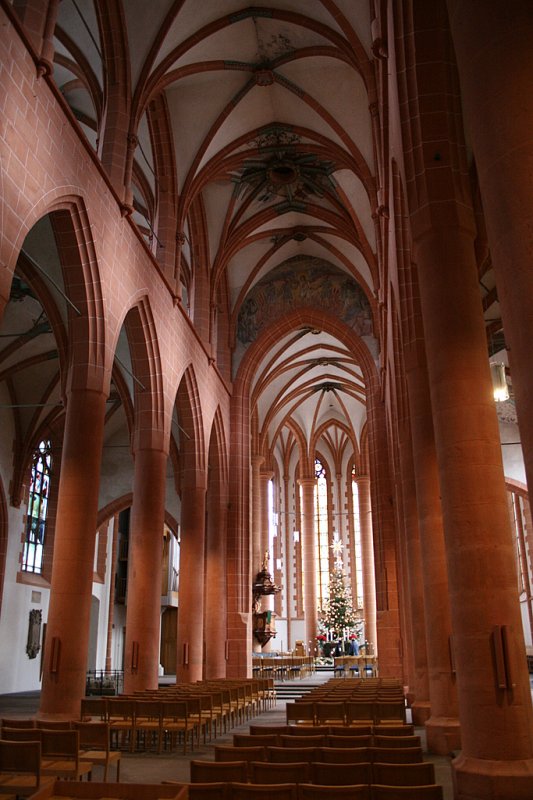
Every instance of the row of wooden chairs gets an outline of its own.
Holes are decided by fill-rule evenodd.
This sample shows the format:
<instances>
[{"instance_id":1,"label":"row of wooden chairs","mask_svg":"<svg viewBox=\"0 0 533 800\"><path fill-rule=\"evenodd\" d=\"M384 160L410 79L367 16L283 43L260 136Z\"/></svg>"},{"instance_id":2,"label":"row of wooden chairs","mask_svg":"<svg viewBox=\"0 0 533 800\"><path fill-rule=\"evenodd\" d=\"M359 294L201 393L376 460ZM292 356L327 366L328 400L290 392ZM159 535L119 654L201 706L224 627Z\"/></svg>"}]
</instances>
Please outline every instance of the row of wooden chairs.
<instances>
[{"instance_id":1,"label":"row of wooden chairs","mask_svg":"<svg viewBox=\"0 0 533 800\"><path fill-rule=\"evenodd\" d=\"M83 776L91 776L93 762L80 759L79 736L78 731L72 731L20 728L11 729L3 727L0 742L0 793L27 796L39 789L43 777L47 776L52 780L58 778L66 780L81 780Z\"/></svg>"},{"instance_id":2,"label":"row of wooden chairs","mask_svg":"<svg viewBox=\"0 0 533 800\"><path fill-rule=\"evenodd\" d=\"M251 746L240 747L233 745L214 745L215 761L245 761L249 763L256 761L266 761L277 764L296 762L305 762L309 763L317 761L330 764L363 763L390 763L395 764L418 763L423 762L423 752L421 747L408 747L404 748L396 747L387 748L383 747L356 747L352 748L342 747L283 747L271 745L251 747Z\"/></svg>"},{"instance_id":3,"label":"row of wooden chairs","mask_svg":"<svg viewBox=\"0 0 533 800\"><path fill-rule=\"evenodd\" d=\"M235 781L257 783L277 783L282 782L323 784L328 785L367 784L376 783L381 785L402 786L413 786L435 784L434 764L428 762L423 762L408 764L394 764L379 762L342 763L333 765L329 762L314 761L310 762L304 761L280 763L273 769L271 762L259 761L248 762L244 761L223 762L194 760L190 764L190 779L192 783Z\"/></svg>"},{"instance_id":4,"label":"row of wooden chairs","mask_svg":"<svg viewBox=\"0 0 533 800\"><path fill-rule=\"evenodd\" d=\"M363 724L371 724L376 725L392 723L402 725L406 723L406 711L404 701L369 701L341 700L307 701L287 703L286 708L286 723L321 725L332 724L349 726Z\"/></svg>"},{"instance_id":5,"label":"row of wooden chairs","mask_svg":"<svg viewBox=\"0 0 533 800\"><path fill-rule=\"evenodd\" d=\"M346 786L287 783L279 784L252 784L236 782L221 783L188 784L188 800L333 800L340 798L347 800L443 800L442 787L438 785L397 787L374 785L352 785Z\"/></svg>"},{"instance_id":6,"label":"row of wooden chairs","mask_svg":"<svg viewBox=\"0 0 533 800\"><path fill-rule=\"evenodd\" d=\"M340 725L308 725L304 724L266 725L250 725L249 730L251 735L257 735L274 734L278 735L311 736L321 735L326 736L343 736L356 737L365 735L394 736L398 737L411 736L415 733L414 725L410 723L404 724L376 725L371 723L354 726Z\"/></svg>"},{"instance_id":7,"label":"row of wooden chairs","mask_svg":"<svg viewBox=\"0 0 533 800\"><path fill-rule=\"evenodd\" d=\"M240 747L251 746L315 747L342 747L349 748L372 747L401 748L421 746L421 740L419 735L404 736L392 736L377 734L367 734L359 736L349 735L327 734L309 735L309 731L315 731L312 727L305 735L271 733L233 734L233 744Z\"/></svg>"}]
</instances>

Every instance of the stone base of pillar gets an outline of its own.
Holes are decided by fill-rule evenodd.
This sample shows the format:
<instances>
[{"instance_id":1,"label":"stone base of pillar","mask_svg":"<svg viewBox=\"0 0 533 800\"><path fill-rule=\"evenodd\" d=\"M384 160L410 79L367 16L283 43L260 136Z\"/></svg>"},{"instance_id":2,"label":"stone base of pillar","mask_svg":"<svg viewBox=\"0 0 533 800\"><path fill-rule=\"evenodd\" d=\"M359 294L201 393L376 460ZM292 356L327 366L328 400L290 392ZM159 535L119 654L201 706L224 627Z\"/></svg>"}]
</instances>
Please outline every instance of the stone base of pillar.
<instances>
[{"instance_id":1,"label":"stone base of pillar","mask_svg":"<svg viewBox=\"0 0 533 800\"><path fill-rule=\"evenodd\" d=\"M460 724L458 719L454 717L430 717L425 723L427 738L427 745L429 751L436 754L449 756L452 752L461 749L461 737Z\"/></svg>"},{"instance_id":2,"label":"stone base of pillar","mask_svg":"<svg viewBox=\"0 0 533 800\"><path fill-rule=\"evenodd\" d=\"M528 800L532 797L533 775L533 759L509 760L510 761L477 759L460 754L452 763L452 772L454 787L454 796L455 800L513 800Z\"/></svg>"},{"instance_id":3,"label":"stone base of pillar","mask_svg":"<svg viewBox=\"0 0 533 800\"><path fill-rule=\"evenodd\" d=\"M414 725L419 726L423 726L429 718L431 714L431 707L429 701L424 701L420 700L412 703L411 708L412 720Z\"/></svg>"}]
</instances>

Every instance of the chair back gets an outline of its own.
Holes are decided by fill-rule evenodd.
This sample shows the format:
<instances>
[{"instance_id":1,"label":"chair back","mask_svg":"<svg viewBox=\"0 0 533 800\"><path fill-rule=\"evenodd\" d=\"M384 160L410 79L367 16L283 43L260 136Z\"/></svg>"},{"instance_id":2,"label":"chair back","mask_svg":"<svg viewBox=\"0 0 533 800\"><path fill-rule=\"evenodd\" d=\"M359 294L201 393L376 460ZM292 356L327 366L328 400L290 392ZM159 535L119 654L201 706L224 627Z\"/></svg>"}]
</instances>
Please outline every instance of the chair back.
<instances>
[{"instance_id":1,"label":"chair back","mask_svg":"<svg viewBox=\"0 0 533 800\"><path fill-rule=\"evenodd\" d=\"M370 787L366 785L351 785L347 786L327 785L299 784L299 800L333 800L336 798L345 798L345 800L370 800L371 796L370 791Z\"/></svg>"},{"instance_id":2,"label":"chair back","mask_svg":"<svg viewBox=\"0 0 533 800\"><path fill-rule=\"evenodd\" d=\"M198 760L192 760L190 763L190 777L191 783L198 783L237 782L246 782L248 771L247 761L218 762Z\"/></svg>"},{"instance_id":3,"label":"chair back","mask_svg":"<svg viewBox=\"0 0 533 800\"><path fill-rule=\"evenodd\" d=\"M345 736L343 735L331 735L327 737L327 746L339 748L343 747L350 748L370 747L373 743L373 737L369 735L354 736L350 735Z\"/></svg>"},{"instance_id":4,"label":"chair back","mask_svg":"<svg viewBox=\"0 0 533 800\"><path fill-rule=\"evenodd\" d=\"M294 748L281 746L283 747L267 747L266 749L269 761L276 763L300 762L304 761L309 763L315 760L318 752L317 747L298 747Z\"/></svg>"},{"instance_id":5,"label":"chair back","mask_svg":"<svg viewBox=\"0 0 533 800\"><path fill-rule=\"evenodd\" d=\"M430 762L415 763L407 764L395 764L374 762L373 767L373 783L382 785L401 786L411 786L435 784L435 773L434 764Z\"/></svg>"},{"instance_id":6,"label":"chair back","mask_svg":"<svg viewBox=\"0 0 533 800\"><path fill-rule=\"evenodd\" d=\"M421 747L402 748L398 747L385 748L373 747L371 749L372 759L374 762L389 763L417 763L423 761L423 753Z\"/></svg>"},{"instance_id":7,"label":"chair back","mask_svg":"<svg viewBox=\"0 0 533 800\"><path fill-rule=\"evenodd\" d=\"M12 741L0 740L0 772L15 773L21 773L32 772L38 775L40 774L41 752L41 743L38 741Z\"/></svg>"},{"instance_id":8,"label":"chair back","mask_svg":"<svg viewBox=\"0 0 533 800\"><path fill-rule=\"evenodd\" d=\"M348 748L324 747L319 749L318 760L332 764L355 763L368 762L372 760L371 755L371 749L367 747L359 748Z\"/></svg>"},{"instance_id":9,"label":"chair back","mask_svg":"<svg viewBox=\"0 0 533 800\"><path fill-rule=\"evenodd\" d=\"M38 719L36 722L36 726L38 729L57 730L72 730L72 721L68 720L42 720Z\"/></svg>"},{"instance_id":10,"label":"chair back","mask_svg":"<svg viewBox=\"0 0 533 800\"><path fill-rule=\"evenodd\" d=\"M0 718L0 724L1 728L36 728L36 723L35 719L6 718Z\"/></svg>"},{"instance_id":11,"label":"chair back","mask_svg":"<svg viewBox=\"0 0 533 800\"><path fill-rule=\"evenodd\" d=\"M109 751L109 724L106 722L98 722L94 723L86 722L76 722L74 725L79 734L79 741L80 749L84 750L87 749Z\"/></svg>"},{"instance_id":12,"label":"chair back","mask_svg":"<svg viewBox=\"0 0 533 800\"><path fill-rule=\"evenodd\" d=\"M234 746L239 747L275 746L280 744L278 735L274 734L265 734L261 735L257 734L249 735L251 734L233 734L233 742ZM289 737L281 737L285 739Z\"/></svg>"},{"instance_id":13,"label":"chair back","mask_svg":"<svg viewBox=\"0 0 533 800\"><path fill-rule=\"evenodd\" d=\"M300 783L309 781L310 775L310 764L307 762L297 762L277 763L273 770L272 764L268 762L252 762L250 765L251 782L255 784L268 784L281 782L286 783Z\"/></svg>"},{"instance_id":14,"label":"chair back","mask_svg":"<svg viewBox=\"0 0 533 800\"><path fill-rule=\"evenodd\" d=\"M346 785L363 784L370 785L372 778L372 766L370 762L354 763L338 763L333 770L331 763L323 762L314 762L311 766L312 783L323 785Z\"/></svg>"},{"instance_id":15,"label":"chair back","mask_svg":"<svg viewBox=\"0 0 533 800\"><path fill-rule=\"evenodd\" d=\"M41 741L43 757L53 757L57 756L63 758L71 759L77 762L79 757L79 734L77 730L50 730L42 729Z\"/></svg>"},{"instance_id":16,"label":"chair back","mask_svg":"<svg viewBox=\"0 0 533 800\"><path fill-rule=\"evenodd\" d=\"M372 787L372 796L373 800L443 800L443 789L441 785L411 786L393 787L374 784Z\"/></svg>"},{"instance_id":17,"label":"chair back","mask_svg":"<svg viewBox=\"0 0 533 800\"><path fill-rule=\"evenodd\" d=\"M212 783L191 783L188 787L188 796L189 800L230 800L230 784L226 782Z\"/></svg>"},{"instance_id":18,"label":"chair back","mask_svg":"<svg viewBox=\"0 0 533 800\"><path fill-rule=\"evenodd\" d=\"M232 783L230 789L230 797L234 800L297 800L298 796L296 784L292 783L282 784L256 784Z\"/></svg>"},{"instance_id":19,"label":"chair back","mask_svg":"<svg viewBox=\"0 0 533 800\"><path fill-rule=\"evenodd\" d=\"M283 735L279 737L280 739L280 744L284 747L288 747L292 748L299 747L320 747L326 745L326 741L327 737L323 735L305 735L301 736L295 735Z\"/></svg>"},{"instance_id":20,"label":"chair back","mask_svg":"<svg viewBox=\"0 0 533 800\"><path fill-rule=\"evenodd\" d=\"M36 728L6 728L2 728L1 736L3 740L20 742L33 741L41 741L41 730Z\"/></svg>"},{"instance_id":21,"label":"chair back","mask_svg":"<svg viewBox=\"0 0 533 800\"><path fill-rule=\"evenodd\" d=\"M406 736L392 736L374 735L374 746L379 747L404 747L402 748L411 747L421 747L421 741L420 736L416 735Z\"/></svg>"}]
</instances>

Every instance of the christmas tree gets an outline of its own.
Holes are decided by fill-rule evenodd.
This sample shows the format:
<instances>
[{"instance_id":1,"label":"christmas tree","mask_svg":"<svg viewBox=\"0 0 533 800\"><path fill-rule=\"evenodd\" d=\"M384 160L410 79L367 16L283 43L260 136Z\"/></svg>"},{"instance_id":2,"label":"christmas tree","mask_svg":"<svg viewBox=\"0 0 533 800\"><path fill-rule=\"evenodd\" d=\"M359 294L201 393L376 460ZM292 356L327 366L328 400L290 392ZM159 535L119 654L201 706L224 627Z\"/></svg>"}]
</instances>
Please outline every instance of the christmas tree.
<instances>
[{"instance_id":1,"label":"christmas tree","mask_svg":"<svg viewBox=\"0 0 533 800\"><path fill-rule=\"evenodd\" d=\"M329 597L323 604L321 620L323 627L339 636L346 629L353 629L360 620L357 612L353 606L350 587L346 585L344 575L341 569L335 568L330 575L329 592Z\"/></svg>"},{"instance_id":2,"label":"christmas tree","mask_svg":"<svg viewBox=\"0 0 533 800\"><path fill-rule=\"evenodd\" d=\"M351 587L346 583L343 569L342 554L343 544L337 540L331 545L335 555L335 567L330 575L329 590L329 598L324 601L319 626L323 630L332 634L337 637L348 631L359 636L363 626L363 620L353 605Z\"/></svg>"}]
</instances>

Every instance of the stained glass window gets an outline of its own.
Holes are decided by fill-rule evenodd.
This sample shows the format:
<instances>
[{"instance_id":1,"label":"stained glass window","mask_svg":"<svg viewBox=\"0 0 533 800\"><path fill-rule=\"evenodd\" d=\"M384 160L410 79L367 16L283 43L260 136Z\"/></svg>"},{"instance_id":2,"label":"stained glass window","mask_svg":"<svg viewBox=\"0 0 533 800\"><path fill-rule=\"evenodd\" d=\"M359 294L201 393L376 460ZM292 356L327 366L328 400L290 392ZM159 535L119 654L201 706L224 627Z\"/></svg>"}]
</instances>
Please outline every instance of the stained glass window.
<instances>
[{"instance_id":1,"label":"stained glass window","mask_svg":"<svg viewBox=\"0 0 533 800\"><path fill-rule=\"evenodd\" d=\"M39 574L42 572L43 552L45 540L52 461L50 441L42 440L34 454L31 475L30 495L28 506L25 541L22 562L22 570Z\"/></svg>"}]
</instances>

